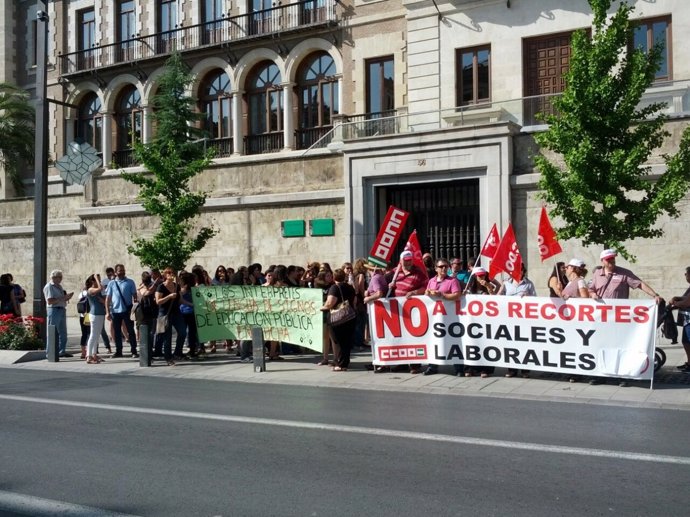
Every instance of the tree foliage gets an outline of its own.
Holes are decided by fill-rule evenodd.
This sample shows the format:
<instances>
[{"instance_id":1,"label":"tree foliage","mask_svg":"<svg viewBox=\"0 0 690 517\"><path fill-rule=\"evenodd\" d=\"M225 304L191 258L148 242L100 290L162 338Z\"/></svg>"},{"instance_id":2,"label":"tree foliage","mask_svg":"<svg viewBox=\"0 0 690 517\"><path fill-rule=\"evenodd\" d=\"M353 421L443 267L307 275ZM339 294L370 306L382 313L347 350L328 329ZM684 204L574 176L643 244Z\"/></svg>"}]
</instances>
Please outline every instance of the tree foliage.
<instances>
[{"instance_id":1,"label":"tree foliage","mask_svg":"<svg viewBox=\"0 0 690 517\"><path fill-rule=\"evenodd\" d=\"M160 218L160 229L151 239L136 238L128 250L140 259L142 265L160 268L170 266L178 270L183 269L192 254L202 249L217 231L207 226L196 230L194 224L206 199L206 193L190 191L190 180L205 169L210 164L211 156L199 141L202 132L194 126L201 116L194 111L194 100L185 93L192 78L179 54L173 54L166 64L166 69L161 78L158 91L153 100L153 121L157 131L152 141L146 144L136 142L134 146L135 156L152 175L129 173L123 173L124 178L140 187L139 198L146 212Z\"/></svg>"},{"instance_id":2,"label":"tree foliage","mask_svg":"<svg viewBox=\"0 0 690 517\"><path fill-rule=\"evenodd\" d=\"M20 175L20 166L23 162L33 164L35 135L34 129L35 121L35 110L29 102L29 95L26 91L8 83L0 83L0 164L5 169L8 179L18 194L22 194L24 190Z\"/></svg>"},{"instance_id":3,"label":"tree foliage","mask_svg":"<svg viewBox=\"0 0 690 517\"><path fill-rule=\"evenodd\" d=\"M659 43L647 52L631 45L634 25L630 18L633 8L623 2L607 22L607 13L612 0L588 0L594 14L592 37L582 30L573 34L572 53L565 91L554 103L556 114L544 117L550 126L546 132L535 135L535 139L542 149L548 149L561 155L565 164L564 168L550 161L541 153L534 158L541 173L540 185L544 199L553 207L551 212L564 221L564 226L557 229L560 238L579 238L584 245L595 244L616 248L628 259L635 260L622 243L634 238L656 238L664 232L654 224L663 213L676 218L679 214L675 205L687 192L690 181L690 127L683 132L678 153L674 156L663 155L667 167L666 172L655 182L649 177L650 167L644 165L669 134L663 127L668 118L660 112L666 105L655 103L640 108L640 101L646 89L653 83L661 62L663 44Z\"/></svg>"}]
</instances>

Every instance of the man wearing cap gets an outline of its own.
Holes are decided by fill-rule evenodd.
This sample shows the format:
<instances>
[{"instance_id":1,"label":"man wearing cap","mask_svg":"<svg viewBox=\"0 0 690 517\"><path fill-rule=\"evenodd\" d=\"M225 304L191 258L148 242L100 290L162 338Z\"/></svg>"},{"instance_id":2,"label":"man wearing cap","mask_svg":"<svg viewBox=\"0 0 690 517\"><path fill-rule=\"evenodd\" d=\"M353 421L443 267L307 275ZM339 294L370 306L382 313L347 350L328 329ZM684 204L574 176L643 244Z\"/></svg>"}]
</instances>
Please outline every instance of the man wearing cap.
<instances>
[{"instance_id":1,"label":"man wearing cap","mask_svg":"<svg viewBox=\"0 0 690 517\"><path fill-rule=\"evenodd\" d=\"M401 252L400 258L402 266L401 270L394 279L390 286L394 291L394 296L399 297L405 296L406 297L423 294L426 288L427 280L426 276L413 262L413 253L408 250Z\"/></svg>"},{"instance_id":2,"label":"man wearing cap","mask_svg":"<svg viewBox=\"0 0 690 517\"><path fill-rule=\"evenodd\" d=\"M394 279L390 286L394 291L394 296L410 298L411 296L420 295L425 292L427 283L427 275L416 266L413 262L413 252L406 250L401 253L400 257L402 268ZM417 375L420 371L421 364L410 364L410 373Z\"/></svg>"},{"instance_id":3,"label":"man wearing cap","mask_svg":"<svg viewBox=\"0 0 690 517\"><path fill-rule=\"evenodd\" d=\"M599 255L603 267L599 270L594 272L592 282L589 288L590 297L597 299L607 298L620 299L629 298L630 288L636 289L640 289L651 297L653 297L658 304L661 298L654 290L631 271L616 265L617 252L611 249L606 249Z\"/></svg>"},{"instance_id":4,"label":"man wearing cap","mask_svg":"<svg viewBox=\"0 0 690 517\"><path fill-rule=\"evenodd\" d=\"M592 281L589 287L589 294L591 298L598 299L624 299L629 298L630 288L639 289L655 299L656 304L660 303L661 298L654 290L631 271L616 265L617 252L612 249L605 249L600 253L601 269L594 271ZM602 378L597 377L588 381L593 385L605 383ZM621 380L619 386L628 386L627 381Z\"/></svg>"},{"instance_id":5,"label":"man wearing cap","mask_svg":"<svg viewBox=\"0 0 690 517\"><path fill-rule=\"evenodd\" d=\"M73 292L67 293L63 288L61 284L63 277L62 271L58 270L53 270L50 275L52 280L44 286L43 293L47 303L47 324L55 327L57 332L59 341L58 348L59 357L73 357L66 351L67 345L67 332L66 305L73 296Z\"/></svg>"}]
</instances>

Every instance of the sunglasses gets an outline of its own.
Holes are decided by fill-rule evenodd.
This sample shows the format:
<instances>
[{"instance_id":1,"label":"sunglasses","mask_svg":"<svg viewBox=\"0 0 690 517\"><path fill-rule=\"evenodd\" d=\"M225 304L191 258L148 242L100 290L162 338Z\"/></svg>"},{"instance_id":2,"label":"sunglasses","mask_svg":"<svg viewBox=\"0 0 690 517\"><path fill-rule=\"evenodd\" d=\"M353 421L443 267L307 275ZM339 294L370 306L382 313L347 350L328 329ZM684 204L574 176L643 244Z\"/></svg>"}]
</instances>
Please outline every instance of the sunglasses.
<instances>
[{"instance_id":1,"label":"sunglasses","mask_svg":"<svg viewBox=\"0 0 690 517\"><path fill-rule=\"evenodd\" d=\"M439 265L436 265L436 268L447 268L448 266L448 264L443 264Z\"/></svg>"}]
</instances>

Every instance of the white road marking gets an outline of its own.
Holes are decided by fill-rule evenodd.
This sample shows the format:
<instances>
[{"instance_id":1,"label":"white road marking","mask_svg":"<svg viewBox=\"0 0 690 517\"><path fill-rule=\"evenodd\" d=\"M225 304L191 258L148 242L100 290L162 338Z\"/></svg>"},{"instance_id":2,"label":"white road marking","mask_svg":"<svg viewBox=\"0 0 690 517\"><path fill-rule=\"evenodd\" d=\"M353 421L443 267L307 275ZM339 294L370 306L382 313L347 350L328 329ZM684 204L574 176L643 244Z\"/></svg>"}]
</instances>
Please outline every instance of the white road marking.
<instances>
[{"instance_id":1,"label":"white road marking","mask_svg":"<svg viewBox=\"0 0 690 517\"><path fill-rule=\"evenodd\" d=\"M0 490L0 513L11 512L15 514L24 515L34 517L53 517L57 516L66 517L136 517L130 514L125 514L108 511L92 507L79 505L53 500L47 499Z\"/></svg>"},{"instance_id":2,"label":"white road marking","mask_svg":"<svg viewBox=\"0 0 690 517\"><path fill-rule=\"evenodd\" d=\"M686 465L690 465L690 457L662 455L621 451L563 446L525 442L485 439L469 437L376 428L274 419L191 412L95 403L38 398L33 397L6 395L0 394L0 399L24 402L134 413L175 417L221 421L246 424L274 426L315 430L322 430L396 438L420 440L478 446L494 447L541 452L637 461Z\"/></svg>"}]
</instances>

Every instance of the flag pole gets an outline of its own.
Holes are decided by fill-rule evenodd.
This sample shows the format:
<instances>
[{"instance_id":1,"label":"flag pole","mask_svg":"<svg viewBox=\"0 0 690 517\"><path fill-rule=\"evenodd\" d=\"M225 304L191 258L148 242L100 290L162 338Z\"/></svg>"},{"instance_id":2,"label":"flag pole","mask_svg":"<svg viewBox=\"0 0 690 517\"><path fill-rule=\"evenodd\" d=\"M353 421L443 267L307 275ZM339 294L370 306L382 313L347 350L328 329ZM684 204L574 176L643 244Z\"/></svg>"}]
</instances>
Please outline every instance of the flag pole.
<instances>
[{"instance_id":1,"label":"flag pole","mask_svg":"<svg viewBox=\"0 0 690 517\"><path fill-rule=\"evenodd\" d=\"M481 260L481 254L479 254L470 272L470 277L469 275L468 280L464 290L463 289L463 294L466 294L469 288L470 282L474 274L474 270L477 266Z\"/></svg>"}]
</instances>

